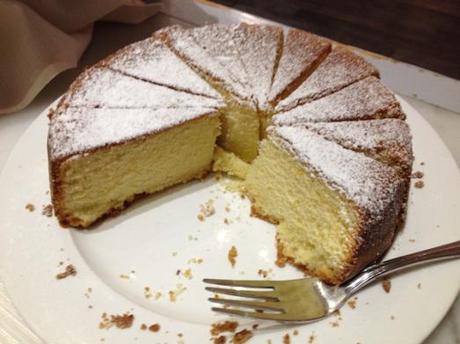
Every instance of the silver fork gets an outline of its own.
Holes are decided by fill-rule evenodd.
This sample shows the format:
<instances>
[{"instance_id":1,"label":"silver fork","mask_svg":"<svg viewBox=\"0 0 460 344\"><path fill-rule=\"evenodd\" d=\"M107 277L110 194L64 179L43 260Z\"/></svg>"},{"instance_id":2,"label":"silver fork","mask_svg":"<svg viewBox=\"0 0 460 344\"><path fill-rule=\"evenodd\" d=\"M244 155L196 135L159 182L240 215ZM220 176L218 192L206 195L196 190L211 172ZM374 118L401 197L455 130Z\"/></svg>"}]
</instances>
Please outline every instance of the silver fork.
<instances>
[{"instance_id":1,"label":"silver fork","mask_svg":"<svg viewBox=\"0 0 460 344\"><path fill-rule=\"evenodd\" d=\"M218 297L208 298L211 302L222 304L224 308L213 307L212 311L233 315L269 320L304 323L318 320L327 316L342 307L350 297L369 284L383 277L396 271L423 263L434 262L450 259L460 258L460 240L452 243L417 252L382 262L368 267L352 279L339 286L330 286L315 278L307 278L281 281L261 280L242 280L204 279L203 282L233 288L211 287L205 289L214 293L240 297L244 299L225 299Z\"/></svg>"}]
</instances>

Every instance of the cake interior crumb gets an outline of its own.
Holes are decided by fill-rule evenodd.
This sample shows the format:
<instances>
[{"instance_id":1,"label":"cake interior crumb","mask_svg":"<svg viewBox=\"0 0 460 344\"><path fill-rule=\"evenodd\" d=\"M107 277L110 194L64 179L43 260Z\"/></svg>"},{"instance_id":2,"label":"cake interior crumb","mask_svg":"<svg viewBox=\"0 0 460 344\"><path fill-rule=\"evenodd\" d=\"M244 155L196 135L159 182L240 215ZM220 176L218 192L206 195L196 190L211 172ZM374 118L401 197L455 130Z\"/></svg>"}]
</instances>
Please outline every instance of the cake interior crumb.
<instances>
[{"instance_id":1,"label":"cake interior crumb","mask_svg":"<svg viewBox=\"0 0 460 344\"><path fill-rule=\"evenodd\" d=\"M33 204L29 203L27 205L26 203L25 209L26 209L31 212L33 212L35 210L35 206Z\"/></svg>"}]
</instances>

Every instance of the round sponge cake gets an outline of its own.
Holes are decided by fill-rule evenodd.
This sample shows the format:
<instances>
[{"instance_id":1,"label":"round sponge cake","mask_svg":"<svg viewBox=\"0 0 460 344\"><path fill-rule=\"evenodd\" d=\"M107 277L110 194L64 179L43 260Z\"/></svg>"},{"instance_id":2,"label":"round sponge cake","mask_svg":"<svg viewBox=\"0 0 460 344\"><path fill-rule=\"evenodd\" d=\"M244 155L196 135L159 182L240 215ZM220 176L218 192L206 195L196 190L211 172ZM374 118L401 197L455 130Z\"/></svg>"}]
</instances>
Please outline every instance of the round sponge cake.
<instances>
[{"instance_id":1,"label":"round sponge cake","mask_svg":"<svg viewBox=\"0 0 460 344\"><path fill-rule=\"evenodd\" d=\"M251 25L243 23L235 26L213 25L190 29L174 26L161 29L145 40L125 47L82 73L50 114L48 145L52 199L56 215L62 225L86 229L107 216L116 214L140 196L157 192L174 185L202 177L212 170L242 178L245 192L253 202L253 213L278 225L276 239L280 264L289 262L329 283L340 284L379 257L387 250L404 218L413 158L410 131L400 106L393 93L380 82L378 71L364 59L345 48L308 32L267 25Z\"/></svg>"}]
</instances>

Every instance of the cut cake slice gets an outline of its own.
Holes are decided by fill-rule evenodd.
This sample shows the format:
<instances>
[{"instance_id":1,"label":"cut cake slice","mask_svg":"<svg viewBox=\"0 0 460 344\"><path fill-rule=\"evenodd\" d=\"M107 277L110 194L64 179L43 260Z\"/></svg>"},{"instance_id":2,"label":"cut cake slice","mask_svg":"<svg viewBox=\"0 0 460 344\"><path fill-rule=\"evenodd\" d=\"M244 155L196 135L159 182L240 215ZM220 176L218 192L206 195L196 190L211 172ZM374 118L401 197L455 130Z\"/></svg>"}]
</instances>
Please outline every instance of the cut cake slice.
<instances>
[{"instance_id":1,"label":"cut cake slice","mask_svg":"<svg viewBox=\"0 0 460 344\"><path fill-rule=\"evenodd\" d=\"M281 56L283 41L283 31L281 27L270 25L250 25L242 22L235 31L237 32L235 40L243 63L248 75L248 81L250 85L250 91L253 97L256 101L259 109L264 109L268 107L270 88L278 67L278 63Z\"/></svg>"},{"instance_id":2,"label":"cut cake slice","mask_svg":"<svg viewBox=\"0 0 460 344\"><path fill-rule=\"evenodd\" d=\"M302 124L304 127L318 134L327 139L335 142L346 148L363 153L381 162L391 166L400 172L401 176L407 178L410 176L413 159L412 146L412 140L408 124L404 120L396 119L376 119L378 120L358 121L351 121L322 123L310 123Z\"/></svg>"},{"instance_id":3,"label":"cut cake slice","mask_svg":"<svg viewBox=\"0 0 460 344\"><path fill-rule=\"evenodd\" d=\"M224 105L221 100L188 93L186 92L178 91L168 87L158 85L135 78L102 66L95 66L88 69L72 84L68 93L61 103L66 103L68 106L85 107L137 108L148 107L154 108L181 107L218 107Z\"/></svg>"},{"instance_id":4,"label":"cut cake slice","mask_svg":"<svg viewBox=\"0 0 460 344\"><path fill-rule=\"evenodd\" d=\"M232 75L230 70L224 66L204 49L196 40L193 34L193 29L185 29L177 25L162 29L154 33L154 37L158 38L164 42L171 50L193 69L203 77L223 94L235 97L241 100L247 100L248 96L246 86L238 79L236 75Z\"/></svg>"},{"instance_id":5,"label":"cut cake slice","mask_svg":"<svg viewBox=\"0 0 460 344\"><path fill-rule=\"evenodd\" d=\"M319 135L303 127L270 127L268 133L268 137L261 142L260 153L249 169L245 183L246 190L253 203L253 212L278 224L277 233L279 256L299 266L328 283L339 284L352 276L368 264L378 258L388 249L401 219L399 215L404 203L403 193L405 189L403 181L394 169L361 153L346 149L334 142L324 139Z\"/></svg>"},{"instance_id":6,"label":"cut cake slice","mask_svg":"<svg viewBox=\"0 0 460 344\"><path fill-rule=\"evenodd\" d=\"M238 78L245 78L242 64L236 49L231 43L223 44L220 40L223 36L231 40L236 27L225 29L218 25L214 25L208 33L207 28L185 29L176 26L160 30L154 36L159 37L179 56L190 66L206 80L212 84L224 97L227 106L221 109L222 117L222 133L219 139L219 144L227 150L233 152L249 163L256 157L260 128L259 118L255 104L252 100L245 81L239 81ZM216 47L206 44L207 39L218 43Z\"/></svg>"},{"instance_id":7,"label":"cut cake slice","mask_svg":"<svg viewBox=\"0 0 460 344\"><path fill-rule=\"evenodd\" d=\"M337 91L355 82L372 75L378 77L379 74L376 68L369 63L363 58L353 53L345 47L335 46L327 57L319 66L297 89L284 99L277 104L276 112L288 110L298 105L320 98Z\"/></svg>"},{"instance_id":8,"label":"cut cake slice","mask_svg":"<svg viewBox=\"0 0 460 344\"><path fill-rule=\"evenodd\" d=\"M269 100L272 108L279 100L284 98L294 90L309 76L326 57L331 49L331 44L326 40L305 31L297 29L289 29L287 35L285 35L281 57L279 61L278 67L270 89Z\"/></svg>"},{"instance_id":9,"label":"cut cake slice","mask_svg":"<svg viewBox=\"0 0 460 344\"><path fill-rule=\"evenodd\" d=\"M176 184L186 182L194 178L200 178L210 170L216 141L220 128L219 114L215 109L206 107L157 109L143 108L129 109L60 107L56 111L52 112L48 140L48 147L50 167L51 193L54 208L61 225L86 228L102 217L119 211L139 196L156 192Z\"/></svg>"},{"instance_id":10,"label":"cut cake slice","mask_svg":"<svg viewBox=\"0 0 460 344\"><path fill-rule=\"evenodd\" d=\"M175 54L162 42L158 39L151 37L127 46L109 57L102 62L104 66L134 77L143 80L175 89L218 99L221 97L214 88L213 88L197 74Z\"/></svg>"},{"instance_id":11,"label":"cut cake slice","mask_svg":"<svg viewBox=\"0 0 460 344\"><path fill-rule=\"evenodd\" d=\"M379 79L372 76L361 80L346 87L337 92L311 102L296 107L290 110L276 114L272 119L273 123L279 125L286 125L310 122L340 121L373 119L384 118L405 118L399 103L392 92L381 83Z\"/></svg>"}]
</instances>

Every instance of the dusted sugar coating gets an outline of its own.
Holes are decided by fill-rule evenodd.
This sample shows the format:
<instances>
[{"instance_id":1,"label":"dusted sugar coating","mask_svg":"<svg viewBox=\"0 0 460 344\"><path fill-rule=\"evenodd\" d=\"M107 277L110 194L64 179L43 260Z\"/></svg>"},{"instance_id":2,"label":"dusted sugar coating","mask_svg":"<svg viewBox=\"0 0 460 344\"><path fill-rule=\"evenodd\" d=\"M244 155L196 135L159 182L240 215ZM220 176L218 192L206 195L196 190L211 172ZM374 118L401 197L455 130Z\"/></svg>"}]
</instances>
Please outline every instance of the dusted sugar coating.
<instances>
[{"instance_id":1,"label":"dusted sugar coating","mask_svg":"<svg viewBox=\"0 0 460 344\"><path fill-rule=\"evenodd\" d=\"M236 41L238 45L241 58L248 74L248 80L252 96L257 102L259 109L263 109L268 106L270 89L274 76L276 73L281 53L283 38L283 32L281 27L266 25L250 25L242 23L238 26L237 33L238 37Z\"/></svg>"},{"instance_id":2,"label":"dusted sugar coating","mask_svg":"<svg viewBox=\"0 0 460 344\"><path fill-rule=\"evenodd\" d=\"M162 42L158 39L152 38L148 38L134 43L122 49L103 61L103 65L115 70L142 80L169 87L179 90L185 90L188 92L218 99L220 96L211 86L200 77L178 57Z\"/></svg>"},{"instance_id":3,"label":"dusted sugar coating","mask_svg":"<svg viewBox=\"0 0 460 344\"><path fill-rule=\"evenodd\" d=\"M316 172L333 186L345 194L347 198L366 211L371 222L380 220L392 201L398 196L401 180L394 169L362 154L346 149L335 143L324 139L319 135L303 127L271 127L268 132L277 142L290 152L302 163L314 168Z\"/></svg>"},{"instance_id":4,"label":"dusted sugar coating","mask_svg":"<svg viewBox=\"0 0 460 344\"><path fill-rule=\"evenodd\" d=\"M331 50L331 44L325 40L313 34L297 29L289 29L284 38L283 49L281 57L270 90L269 98L271 105L276 104L277 101L287 95L308 77L323 60Z\"/></svg>"},{"instance_id":5,"label":"dusted sugar coating","mask_svg":"<svg viewBox=\"0 0 460 344\"><path fill-rule=\"evenodd\" d=\"M230 71L217 60L212 57L209 53L200 46L194 37L192 30L183 29L179 26L171 26L158 31L153 36L159 38L173 51L195 70L199 72L209 81L225 90L240 99L248 99L248 92L245 85L238 80L236 75L232 75ZM206 40L208 37L205 36L200 39Z\"/></svg>"},{"instance_id":6,"label":"dusted sugar coating","mask_svg":"<svg viewBox=\"0 0 460 344\"><path fill-rule=\"evenodd\" d=\"M64 102L71 106L80 107L134 108L151 107L157 108L178 107L185 106L198 107L202 106L209 107L218 107L223 104L221 100L211 98L179 91L167 87L161 86L134 78L108 68L95 66L85 71L71 86L70 91L66 96Z\"/></svg>"},{"instance_id":7,"label":"dusted sugar coating","mask_svg":"<svg viewBox=\"0 0 460 344\"><path fill-rule=\"evenodd\" d=\"M367 154L374 158L404 171L406 176L409 175L413 161L412 144L412 140L409 127L405 121L398 119L378 119L380 120L357 121L306 123L301 125L327 139L335 142L346 148Z\"/></svg>"},{"instance_id":8,"label":"dusted sugar coating","mask_svg":"<svg viewBox=\"0 0 460 344\"><path fill-rule=\"evenodd\" d=\"M403 118L405 117L396 98L393 93L382 84L379 79L371 76L348 86L337 92L306 104L300 105L292 109L285 112L281 112L273 117L273 123L280 125L286 125L311 122L361 120L381 118Z\"/></svg>"},{"instance_id":9,"label":"dusted sugar coating","mask_svg":"<svg viewBox=\"0 0 460 344\"><path fill-rule=\"evenodd\" d=\"M63 107L55 111L52 115L52 120L50 124L48 137L50 158L54 160L89 151L93 149L123 142L146 135L151 135L201 117L216 113L216 109L203 107L175 108L166 108L162 109L144 108L121 109L117 108L87 108Z\"/></svg>"},{"instance_id":10,"label":"dusted sugar coating","mask_svg":"<svg viewBox=\"0 0 460 344\"><path fill-rule=\"evenodd\" d=\"M337 91L355 82L372 75L377 77L379 74L375 67L362 58L343 47L335 46L327 57L311 75L292 93L278 104L275 111L283 111L304 103L320 98Z\"/></svg>"},{"instance_id":11,"label":"dusted sugar coating","mask_svg":"<svg viewBox=\"0 0 460 344\"><path fill-rule=\"evenodd\" d=\"M189 30L190 34L201 48L212 58L229 71L230 75L238 81L242 85L248 85L248 77L247 72L240 55L237 39L238 33L237 26L229 26L218 24L217 24L194 28Z\"/></svg>"}]
</instances>

